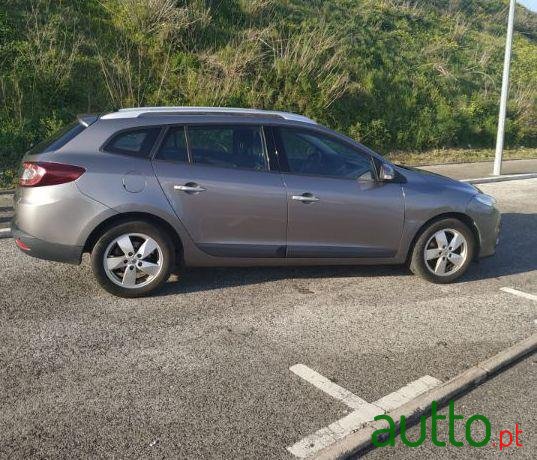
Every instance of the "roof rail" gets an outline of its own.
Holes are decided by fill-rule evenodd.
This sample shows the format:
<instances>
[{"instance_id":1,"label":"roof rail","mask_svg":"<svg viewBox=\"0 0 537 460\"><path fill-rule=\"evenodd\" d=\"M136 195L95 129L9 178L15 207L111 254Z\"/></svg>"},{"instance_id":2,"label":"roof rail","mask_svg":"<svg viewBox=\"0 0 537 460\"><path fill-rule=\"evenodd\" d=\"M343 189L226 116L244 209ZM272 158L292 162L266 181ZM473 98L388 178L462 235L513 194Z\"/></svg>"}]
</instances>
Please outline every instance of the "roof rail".
<instances>
[{"instance_id":1,"label":"roof rail","mask_svg":"<svg viewBox=\"0 0 537 460\"><path fill-rule=\"evenodd\" d=\"M125 108L115 112L104 115L100 119L115 119L136 118L148 115L159 116L165 116L186 114L195 115L232 115L243 116L276 117L288 120L316 124L315 121L305 116L287 112L271 111L256 109L230 108L225 107L139 107L135 108Z\"/></svg>"}]
</instances>

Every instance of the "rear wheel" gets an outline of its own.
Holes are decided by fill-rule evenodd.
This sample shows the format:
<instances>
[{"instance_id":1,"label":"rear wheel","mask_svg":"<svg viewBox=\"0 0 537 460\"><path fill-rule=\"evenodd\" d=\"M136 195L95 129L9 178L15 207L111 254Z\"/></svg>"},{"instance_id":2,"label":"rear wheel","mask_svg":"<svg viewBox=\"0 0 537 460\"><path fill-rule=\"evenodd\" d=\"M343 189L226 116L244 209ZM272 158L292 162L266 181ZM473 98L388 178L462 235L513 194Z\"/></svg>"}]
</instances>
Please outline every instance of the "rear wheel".
<instances>
[{"instance_id":1,"label":"rear wheel","mask_svg":"<svg viewBox=\"0 0 537 460\"><path fill-rule=\"evenodd\" d=\"M99 238L94 247L91 254L92 269L100 285L109 292L119 297L137 297L145 295L159 288L168 278L174 263L174 250L172 242L166 232L155 226L143 221L133 221L120 224L108 230Z\"/></svg>"},{"instance_id":2,"label":"rear wheel","mask_svg":"<svg viewBox=\"0 0 537 460\"><path fill-rule=\"evenodd\" d=\"M414 247L410 263L410 268L412 272L430 281L443 284L452 282L464 274L474 257L476 243L472 231L462 222L453 218L446 218L432 223L419 237Z\"/></svg>"}]
</instances>

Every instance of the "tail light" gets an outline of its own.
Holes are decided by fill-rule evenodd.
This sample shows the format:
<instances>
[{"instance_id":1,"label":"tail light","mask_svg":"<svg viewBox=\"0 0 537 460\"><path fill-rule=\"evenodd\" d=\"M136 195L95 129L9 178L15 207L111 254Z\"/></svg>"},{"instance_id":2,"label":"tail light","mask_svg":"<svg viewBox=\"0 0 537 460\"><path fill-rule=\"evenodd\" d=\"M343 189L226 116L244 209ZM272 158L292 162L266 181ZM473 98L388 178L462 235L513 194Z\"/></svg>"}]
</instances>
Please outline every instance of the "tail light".
<instances>
[{"instance_id":1,"label":"tail light","mask_svg":"<svg viewBox=\"0 0 537 460\"><path fill-rule=\"evenodd\" d=\"M47 162L23 162L22 171L19 181L19 186L24 187L33 187L55 185L71 182L79 178L86 170L82 167L64 164Z\"/></svg>"},{"instance_id":2,"label":"tail light","mask_svg":"<svg viewBox=\"0 0 537 460\"><path fill-rule=\"evenodd\" d=\"M30 250L30 247L29 247L23 242L19 239L17 238L15 241L16 245L22 250L26 251Z\"/></svg>"}]
</instances>

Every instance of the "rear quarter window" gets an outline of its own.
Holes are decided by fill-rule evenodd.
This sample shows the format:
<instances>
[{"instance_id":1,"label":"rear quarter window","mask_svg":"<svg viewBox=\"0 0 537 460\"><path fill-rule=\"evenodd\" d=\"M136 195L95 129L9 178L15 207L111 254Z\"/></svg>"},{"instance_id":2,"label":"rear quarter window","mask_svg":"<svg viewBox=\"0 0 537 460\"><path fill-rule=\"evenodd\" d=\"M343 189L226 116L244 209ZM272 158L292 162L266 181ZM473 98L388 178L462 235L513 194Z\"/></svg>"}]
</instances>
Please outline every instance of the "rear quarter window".
<instances>
[{"instance_id":1,"label":"rear quarter window","mask_svg":"<svg viewBox=\"0 0 537 460\"><path fill-rule=\"evenodd\" d=\"M142 158L146 158L148 157L157 138L161 130L160 126L159 127L143 128L124 131L117 134L107 143L103 149L105 152L115 153Z\"/></svg>"}]
</instances>

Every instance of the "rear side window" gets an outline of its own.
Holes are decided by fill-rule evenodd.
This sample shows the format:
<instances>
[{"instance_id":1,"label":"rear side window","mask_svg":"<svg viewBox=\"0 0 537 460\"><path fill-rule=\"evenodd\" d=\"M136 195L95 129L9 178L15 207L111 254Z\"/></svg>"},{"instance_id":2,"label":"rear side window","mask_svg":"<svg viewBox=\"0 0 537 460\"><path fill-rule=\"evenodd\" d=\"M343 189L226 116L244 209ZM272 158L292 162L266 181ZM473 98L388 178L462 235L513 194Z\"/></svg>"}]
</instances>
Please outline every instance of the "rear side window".
<instances>
[{"instance_id":1,"label":"rear side window","mask_svg":"<svg viewBox=\"0 0 537 460\"><path fill-rule=\"evenodd\" d=\"M156 158L168 161L181 162L187 162L187 147L184 127L174 127L169 129L164 139Z\"/></svg>"},{"instance_id":2,"label":"rear side window","mask_svg":"<svg viewBox=\"0 0 537 460\"><path fill-rule=\"evenodd\" d=\"M122 132L113 137L111 141L108 142L104 149L107 152L122 154L142 158L148 157L161 129L160 127L155 127L151 128L136 129Z\"/></svg>"},{"instance_id":3,"label":"rear side window","mask_svg":"<svg viewBox=\"0 0 537 460\"><path fill-rule=\"evenodd\" d=\"M60 149L82 132L82 131L87 128L78 122L73 122L57 132L48 139L32 147L28 153L31 154L50 152Z\"/></svg>"},{"instance_id":4,"label":"rear side window","mask_svg":"<svg viewBox=\"0 0 537 460\"><path fill-rule=\"evenodd\" d=\"M256 126L195 126L187 128L193 163L229 168L246 169L260 171L268 170L261 128Z\"/></svg>"}]
</instances>

